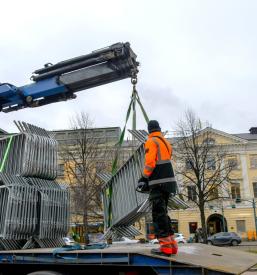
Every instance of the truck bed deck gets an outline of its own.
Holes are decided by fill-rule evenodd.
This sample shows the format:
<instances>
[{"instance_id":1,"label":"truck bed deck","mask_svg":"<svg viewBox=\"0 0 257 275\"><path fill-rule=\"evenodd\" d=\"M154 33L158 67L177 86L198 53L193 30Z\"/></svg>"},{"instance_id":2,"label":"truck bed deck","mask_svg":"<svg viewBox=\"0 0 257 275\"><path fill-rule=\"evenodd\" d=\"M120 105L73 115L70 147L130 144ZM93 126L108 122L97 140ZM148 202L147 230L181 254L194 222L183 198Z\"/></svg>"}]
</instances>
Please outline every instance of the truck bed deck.
<instances>
[{"instance_id":1,"label":"truck bed deck","mask_svg":"<svg viewBox=\"0 0 257 275\"><path fill-rule=\"evenodd\" d=\"M178 254L170 257L160 256L151 254L151 249L156 246L147 244L134 244L132 245L112 245L103 249L77 250L58 253L58 257L53 256L54 249L32 249L24 250L0 251L0 261L6 263L42 263L65 264L108 265L117 264L121 265L140 266L151 266L155 269L164 271L157 274L165 274L165 270L177 269L177 274L203 274L196 271L198 270L202 272L207 270L209 274L240 274L246 271L253 266L257 264L257 255L222 247L218 247L201 244L188 244L180 245ZM194 273L186 273L185 270L194 270Z\"/></svg>"}]
</instances>

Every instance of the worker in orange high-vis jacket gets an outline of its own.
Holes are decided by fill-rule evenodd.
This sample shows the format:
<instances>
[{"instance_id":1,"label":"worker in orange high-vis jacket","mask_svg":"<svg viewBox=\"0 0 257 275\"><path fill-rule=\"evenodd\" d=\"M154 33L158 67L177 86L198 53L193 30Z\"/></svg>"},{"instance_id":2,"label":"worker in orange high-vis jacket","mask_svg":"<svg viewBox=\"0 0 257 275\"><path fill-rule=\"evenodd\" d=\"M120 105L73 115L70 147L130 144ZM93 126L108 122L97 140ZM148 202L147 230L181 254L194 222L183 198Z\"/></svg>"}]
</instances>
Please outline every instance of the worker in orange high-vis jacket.
<instances>
[{"instance_id":1,"label":"worker in orange high-vis jacket","mask_svg":"<svg viewBox=\"0 0 257 275\"><path fill-rule=\"evenodd\" d=\"M175 195L177 186L171 162L172 152L172 147L167 140L163 136L159 124L155 119L148 122L148 129L149 135L145 145L145 163L143 172L143 176L138 182L139 186L147 182L150 190L149 198L152 204L152 217L155 230L155 234L159 241L160 247L152 250L153 253L169 255L177 253L177 244L174 238L174 232L171 227L171 221L168 215L167 206L169 197L172 193Z\"/></svg>"}]
</instances>

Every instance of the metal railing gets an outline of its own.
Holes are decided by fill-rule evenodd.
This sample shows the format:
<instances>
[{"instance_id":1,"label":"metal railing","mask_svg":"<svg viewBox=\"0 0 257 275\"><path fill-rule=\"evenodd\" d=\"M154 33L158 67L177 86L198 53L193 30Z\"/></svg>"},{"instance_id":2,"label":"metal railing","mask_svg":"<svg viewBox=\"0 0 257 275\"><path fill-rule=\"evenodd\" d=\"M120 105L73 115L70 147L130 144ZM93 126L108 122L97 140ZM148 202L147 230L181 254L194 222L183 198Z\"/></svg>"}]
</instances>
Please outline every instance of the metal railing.
<instances>
[{"instance_id":1,"label":"metal railing","mask_svg":"<svg viewBox=\"0 0 257 275\"><path fill-rule=\"evenodd\" d=\"M38 177L46 179L55 179L57 176L57 141L43 129L24 122L15 122L20 131L20 133L9 136L2 137L0 140L0 161L2 161L2 172L23 176ZM8 144L12 137L12 143L8 149Z\"/></svg>"},{"instance_id":2,"label":"metal railing","mask_svg":"<svg viewBox=\"0 0 257 275\"><path fill-rule=\"evenodd\" d=\"M134 223L147 213L151 211L151 206L148 194L136 192L137 183L139 178L141 177L144 164L145 153L144 148L144 144L142 143L134 153L120 169L113 176L105 174L99 175L102 180L106 182L102 190L104 209L104 222L106 226L106 237L113 235L118 236L130 236L131 226ZM182 209L189 208L187 204L177 196L171 196L169 199L168 206L172 209ZM130 132L141 142L145 141L147 133L144 131L132 131Z\"/></svg>"},{"instance_id":3,"label":"metal railing","mask_svg":"<svg viewBox=\"0 0 257 275\"><path fill-rule=\"evenodd\" d=\"M69 217L70 195L65 185L58 183L54 180L57 174L57 142L44 129L22 122L15 122L21 133L10 136L6 136L0 139L0 161L1 165L0 182L0 245L4 249L32 248L36 246L45 247L53 247L65 244L62 238L67 234L69 227Z\"/></svg>"}]
</instances>

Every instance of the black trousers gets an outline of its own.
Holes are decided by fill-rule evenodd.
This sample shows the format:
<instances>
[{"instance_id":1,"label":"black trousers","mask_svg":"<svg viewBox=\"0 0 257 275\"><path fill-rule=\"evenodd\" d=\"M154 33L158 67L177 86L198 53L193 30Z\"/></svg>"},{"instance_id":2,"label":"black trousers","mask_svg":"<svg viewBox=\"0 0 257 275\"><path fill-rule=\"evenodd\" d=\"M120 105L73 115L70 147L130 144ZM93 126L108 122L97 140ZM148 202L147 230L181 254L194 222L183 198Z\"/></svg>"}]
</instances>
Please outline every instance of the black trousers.
<instances>
[{"instance_id":1,"label":"black trousers","mask_svg":"<svg viewBox=\"0 0 257 275\"><path fill-rule=\"evenodd\" d=\"M161 238L169 236L174 234L174 232L171 227L171 221L169 216L168 215L167 205L170 194L170 192L168 192L160 186L156 187L150 191L150 195L149 198L152 204L152 218L155 231L155 234L157 238Z\"/></svg>"}]
</instances>

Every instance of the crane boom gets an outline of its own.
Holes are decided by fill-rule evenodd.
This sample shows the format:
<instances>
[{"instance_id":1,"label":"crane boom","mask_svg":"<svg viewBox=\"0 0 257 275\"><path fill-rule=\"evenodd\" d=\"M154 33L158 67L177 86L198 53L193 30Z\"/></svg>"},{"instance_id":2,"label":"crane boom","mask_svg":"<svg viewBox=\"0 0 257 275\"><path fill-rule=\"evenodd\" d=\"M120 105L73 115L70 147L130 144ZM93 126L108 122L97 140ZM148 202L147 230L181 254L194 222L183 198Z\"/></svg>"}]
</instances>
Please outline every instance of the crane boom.
<instances>
[{"instance_id":1,"label":"crane boom","mask_svg":"<svg viewBox=\"0 0 257 275\"><path fill-rule=\"evenodd\" d=\"M129 77L134 78L138 72L138 68L139 64L136 60L136 55L132 50L129 43L117 43L102 49L94 51L92 53L67 60L54 64L48 63L42 68L34 71L31 77L32 83L24 86L18 87L8 83L0 83L0 111L5 112L9 112L29 107L37 107L60 101L76 98L75 92L91 88L116 81L124 79Z\"/></svg>"}]
</instances>

